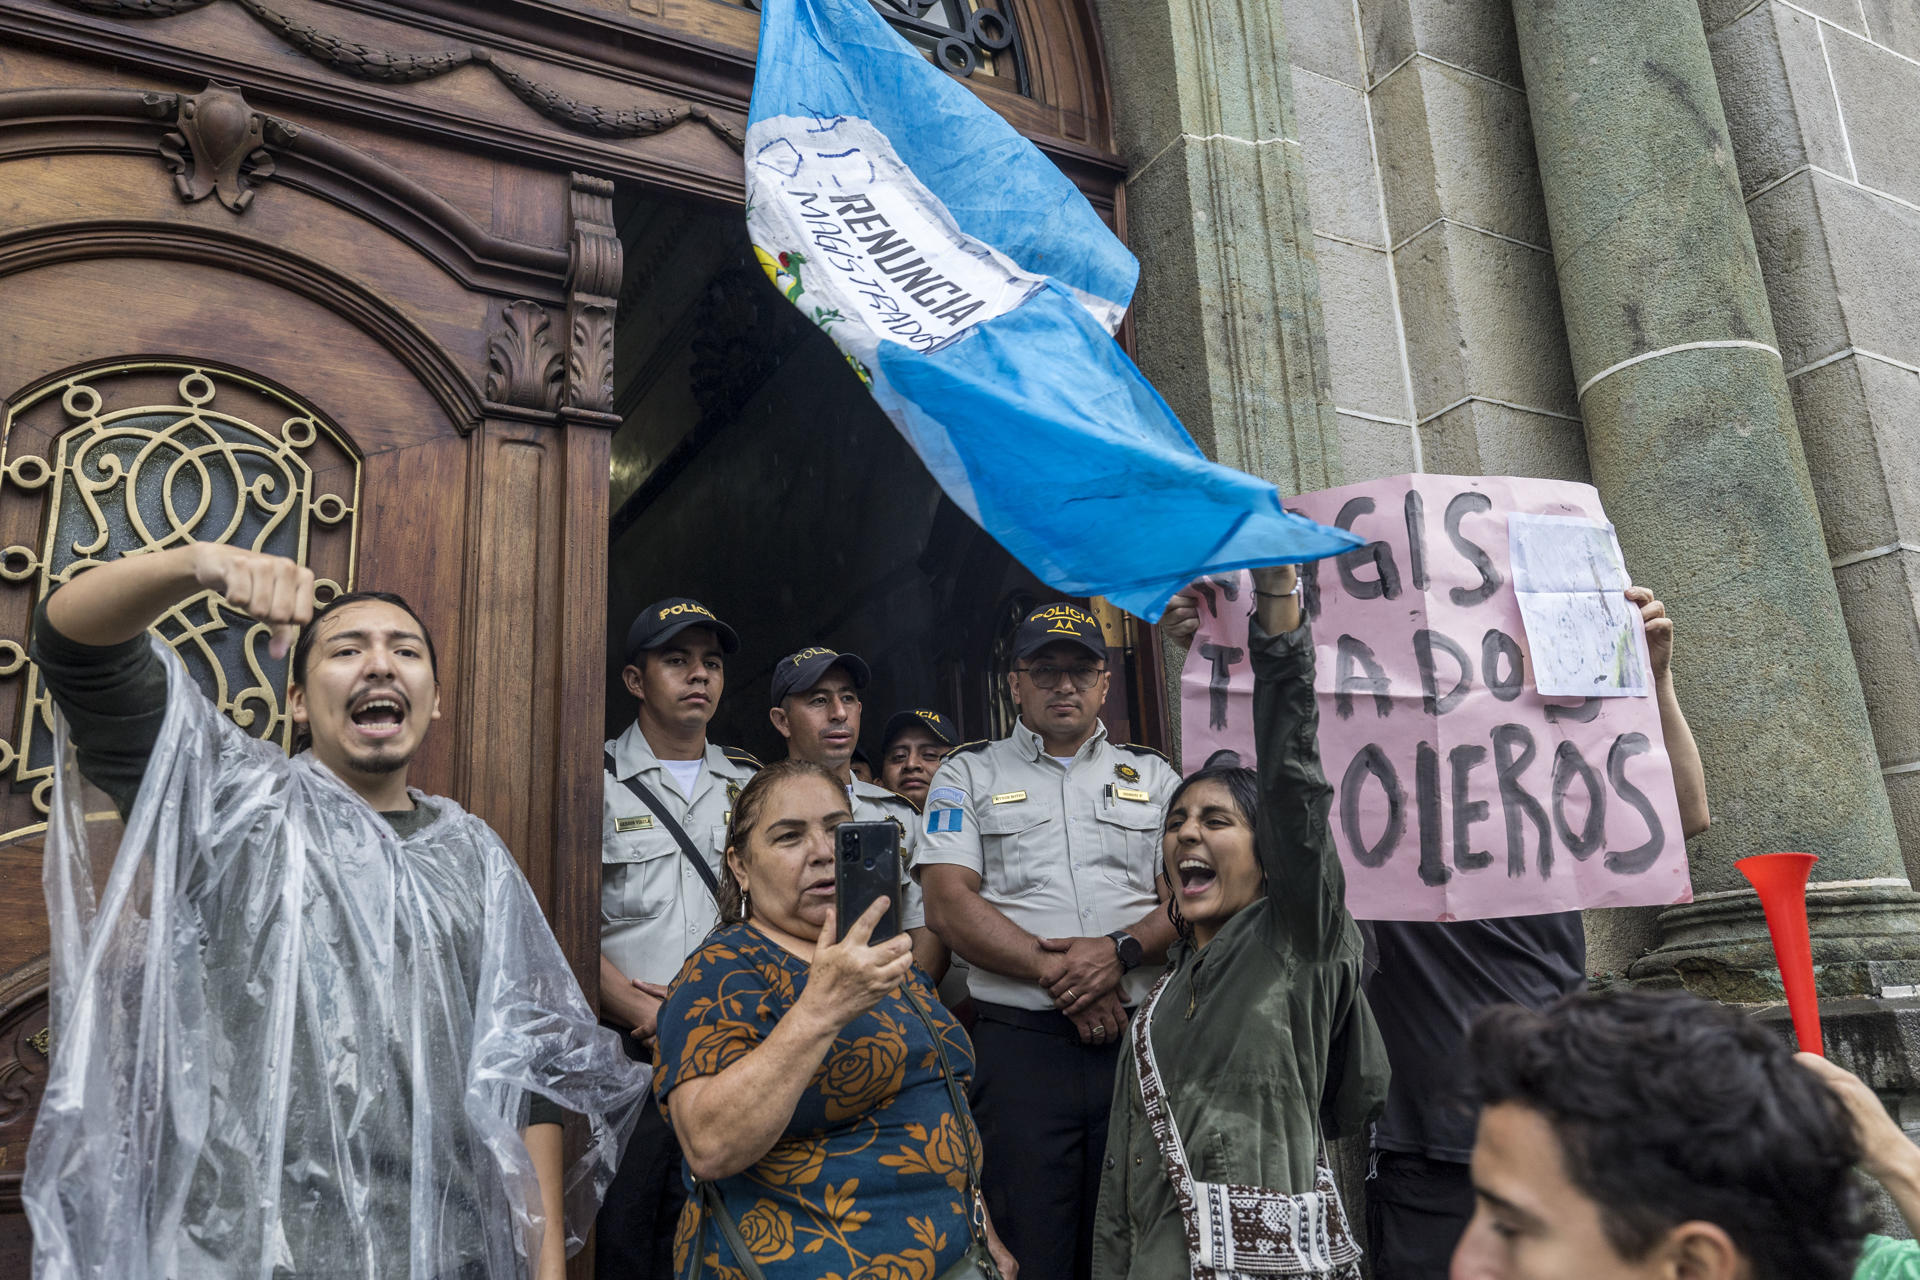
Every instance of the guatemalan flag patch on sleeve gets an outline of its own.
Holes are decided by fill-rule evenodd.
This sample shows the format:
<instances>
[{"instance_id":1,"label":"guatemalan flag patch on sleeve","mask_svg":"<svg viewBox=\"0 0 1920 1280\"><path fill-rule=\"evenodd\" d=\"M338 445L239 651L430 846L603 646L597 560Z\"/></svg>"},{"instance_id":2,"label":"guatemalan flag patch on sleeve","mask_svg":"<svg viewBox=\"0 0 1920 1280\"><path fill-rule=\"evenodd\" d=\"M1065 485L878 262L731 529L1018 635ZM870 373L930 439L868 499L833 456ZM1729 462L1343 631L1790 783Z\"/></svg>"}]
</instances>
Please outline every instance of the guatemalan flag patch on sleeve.
<instances>
[{"instance_id":1,"label":"guatemalan flag patch on sleeve","mask_svg":"<svg viewBox=\"0 0 1920 1280\"><path fill-rule=\"evenodd\" d=\"M927 803L927 833L958 832L964 829L964 792L954 787L940 787L930 791Z\"/></svg>"}]
</instances>

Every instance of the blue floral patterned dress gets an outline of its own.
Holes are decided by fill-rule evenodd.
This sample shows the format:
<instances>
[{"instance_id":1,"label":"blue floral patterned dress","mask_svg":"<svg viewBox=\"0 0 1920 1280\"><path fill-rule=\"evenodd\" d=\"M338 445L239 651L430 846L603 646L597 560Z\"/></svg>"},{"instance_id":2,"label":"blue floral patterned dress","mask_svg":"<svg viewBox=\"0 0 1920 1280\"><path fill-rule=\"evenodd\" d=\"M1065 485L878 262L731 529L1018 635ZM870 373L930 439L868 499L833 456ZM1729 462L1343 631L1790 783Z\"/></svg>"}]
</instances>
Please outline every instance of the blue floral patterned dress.
<instances>
[{"instance_id":1,"label":"blue floral patterned dress","mask_svg":"<svg viewBox=\"0 0 1920 1280\"><path fill-rule=\"evenodd\" d=\"M717 1182L745 1243L768 1280L933 1280L965 1253L970 1241L966 1210L967 1152L980 1150L970 1114L955 1116L929 1029L903 994L895 993L843 1029L802 1096L780 1140L754 1167ZM719 1073L762 1043L804 990L809 966L747 924L718 929L685 964L659 1017L655 1091L671 1126L673 1089L683 1081ZM743 1274L717 1226L703 1219L697 1193L682 1212L675 1242L676 1274L684 1274L695 1249L705 1263L702 1280L742 1280ZM963 1097L974 1065L971 1044L915 967L908 978L939 1031Z\"/></svg>"}]
</instances>

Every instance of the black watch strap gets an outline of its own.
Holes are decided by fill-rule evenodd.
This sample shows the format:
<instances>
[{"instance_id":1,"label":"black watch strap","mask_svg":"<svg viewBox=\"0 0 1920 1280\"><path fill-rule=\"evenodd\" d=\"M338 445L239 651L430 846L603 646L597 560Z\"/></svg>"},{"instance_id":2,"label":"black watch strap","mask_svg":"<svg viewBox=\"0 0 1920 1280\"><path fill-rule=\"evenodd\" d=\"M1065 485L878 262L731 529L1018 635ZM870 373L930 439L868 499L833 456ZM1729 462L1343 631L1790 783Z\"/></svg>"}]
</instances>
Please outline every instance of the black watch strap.
<instances>
[{"instance_id":1,"label":"black watch strap","mask_svg":"<svg viewBox=\"0 0 1920 1280\"><path fill-rule=\"evenodd\" d=\"M1129 972L1140 964L1144 956L1144 949L1140 941L1123 928L1107 935L1114 943L1123 972Z\"/></svg>"}]
</instances>

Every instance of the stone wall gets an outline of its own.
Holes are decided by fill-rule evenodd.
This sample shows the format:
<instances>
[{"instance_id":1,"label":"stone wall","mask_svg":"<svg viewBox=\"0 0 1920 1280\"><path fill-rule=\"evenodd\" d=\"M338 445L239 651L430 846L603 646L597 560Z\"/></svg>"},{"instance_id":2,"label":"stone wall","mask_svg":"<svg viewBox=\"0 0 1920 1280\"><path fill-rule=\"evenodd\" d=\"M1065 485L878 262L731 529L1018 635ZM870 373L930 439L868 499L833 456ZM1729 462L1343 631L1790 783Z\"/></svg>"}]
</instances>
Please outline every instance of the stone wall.
<instances>
[{"instance_id":1,"label":"stone wall","mask_svg":"<svg viewBox=\"0 0 1920 1280\"><path fill-rule=\"evenodd\" d=\"M1347 0L1289 0L1287 13L1297 125L1308 176L1307 191L1345 475L1349 481L1414 471L1462 474L1515 474L1584 481L1590 479L1510 8L1503 0ZM1621 971L1653 942L1652 911L1609 911L1589 916L1590 962L1597 972Z\"/></svg>"},{"instance_id":2,"label":"stone wall","mask_svg":"<svg viewBox=\"0 0 1920 1280\"><path fill-rule=\"evenodd\" d=\"M1920 350L1920 221L1920 9L1899 0L1812 0L1800 5L1702 0L1701 8L1811 476L1909 876L1920 867L1920 626L1916 626L1915 589L1920 569Z\"/></svg>"},{"instance_id":3,"label":"stone wall","mask_svg":"<svg viewBox=\"0 0 1920 1280\"><path fill-rule=\"evenodd\" d=\"M1505 0L1250 0L1230 6L1150 0L1102 7L1124 153L1133 167L1127 214L1144 273L1136 314L1145 366L1213 452L1295 488L1413 470L1591 478L1510 3ZM1831 559L1908 870L1920 867L1920 642L1913 583L1920 568L1920 473L1908 444L1920 427L1920 236L1920 10L1902 0L1700 0L1700 11ZM1621 970L1654 941L1651 912L1604 912L1588 919L1595 970ZM1284 372L1247 360L1248 340L1267 317L1306 331L1268 334ZM1659 591L1678 569L1641 555L1635 575ZM1251 280L1257 300L1228 341L1218 335ZM1254 439L1231 425L1234 401L1264 410ZM1706 619L1680 617L1680 645L1700 636ZM1724 783L1712 798L1718 809L1741 803Z\"/></svg>"},{"instance_id":4,"label":"stone wall","mask_svg":"<svg viewBox=\"0 0 1920 1280\"><path fill-rule=\"evenodd\" d=\"M1466 474L1508 473L1585 480L1587 468L1510 12L1504 3L1449 3L1444 0L1296 0L1287 6L1300 137L1309 176L1307 189L1346 473L1350 480L1414 470Z\"/></svg>"}]
</instances>

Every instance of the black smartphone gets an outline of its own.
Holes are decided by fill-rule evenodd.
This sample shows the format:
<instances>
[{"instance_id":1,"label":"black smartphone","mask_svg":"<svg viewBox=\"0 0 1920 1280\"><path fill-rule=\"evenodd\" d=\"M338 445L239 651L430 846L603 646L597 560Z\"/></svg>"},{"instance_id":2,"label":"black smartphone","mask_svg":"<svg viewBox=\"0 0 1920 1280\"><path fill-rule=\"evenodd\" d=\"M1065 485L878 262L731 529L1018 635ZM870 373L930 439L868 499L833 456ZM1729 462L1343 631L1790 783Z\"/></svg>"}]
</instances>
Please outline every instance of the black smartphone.
<instances>
[{"instance_id":1,"label":"black smartphone","mask_svg":"<svg viewBox=\"0 0 1920 1280\"><path fill-rule=\"evenodd\" d=\"M836 830L836 899L837 941L845 938L851 927L878 897L890 904L874 928L868 943L876 944L900 933L900 873L899 866L900 828L892 821L842 823Z\"/></svg>"}]
</instances>

